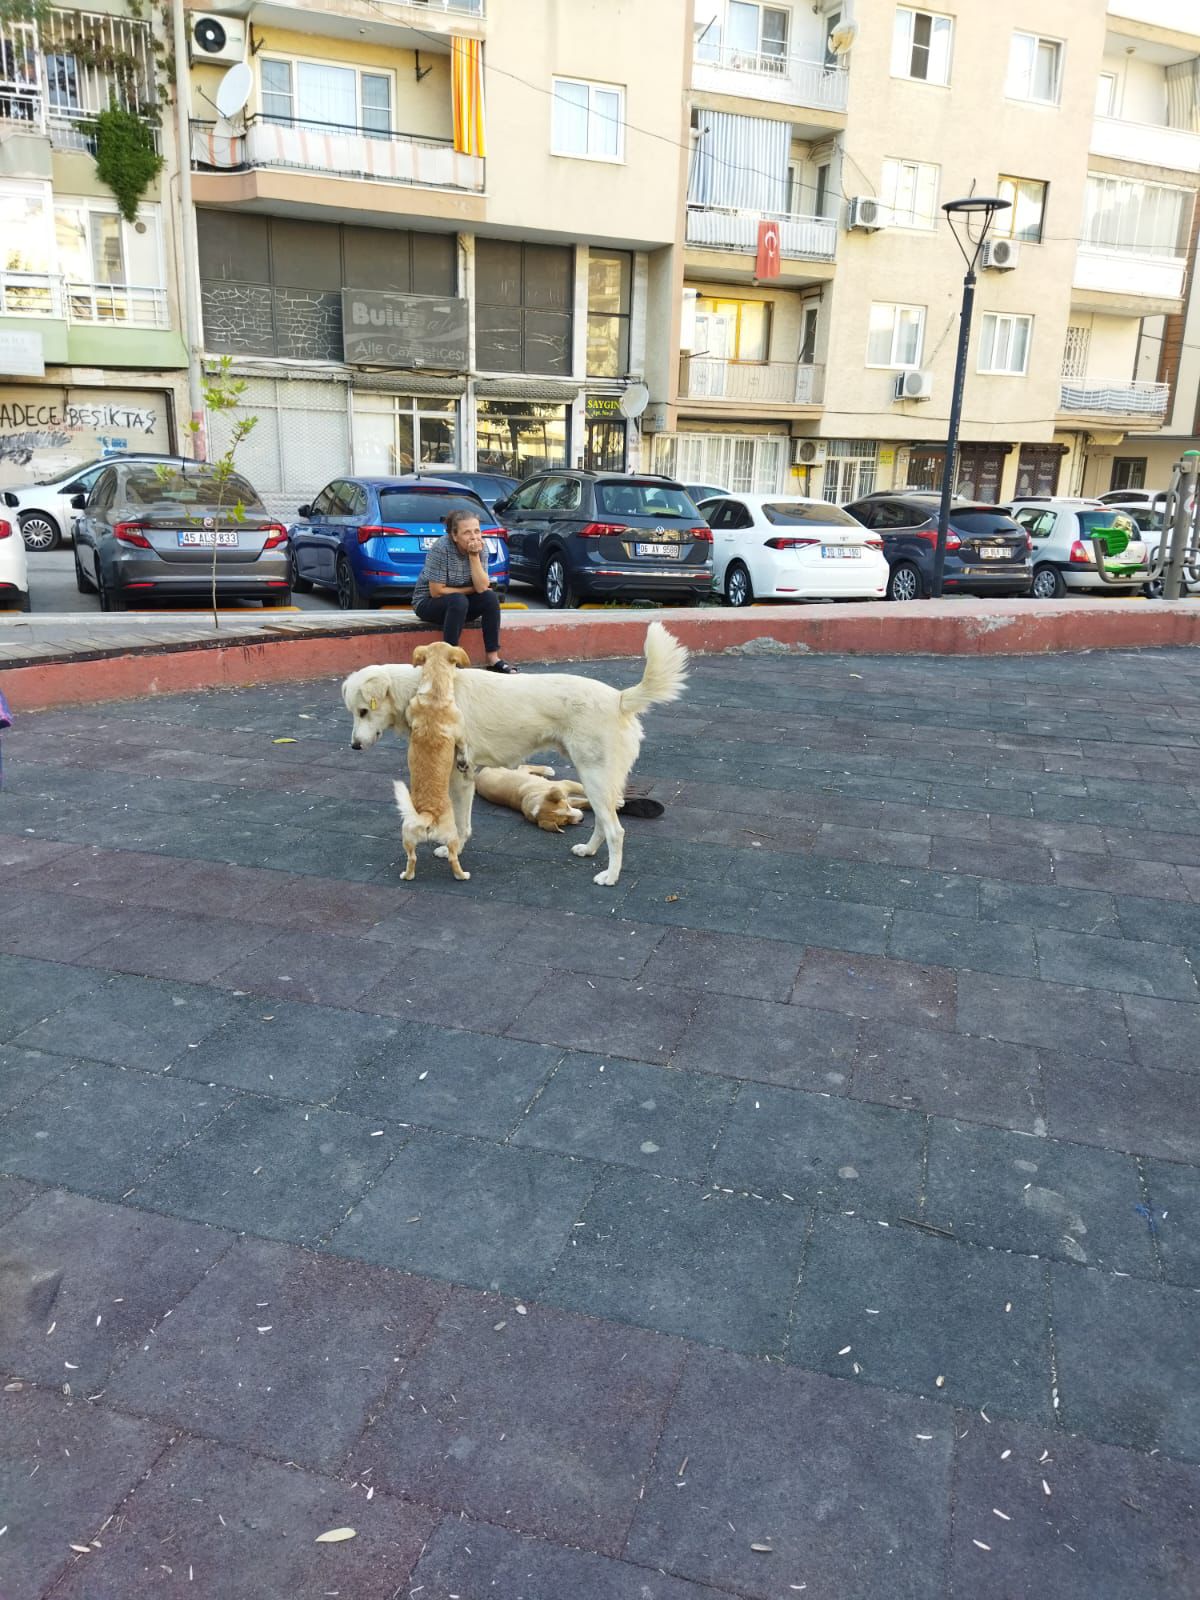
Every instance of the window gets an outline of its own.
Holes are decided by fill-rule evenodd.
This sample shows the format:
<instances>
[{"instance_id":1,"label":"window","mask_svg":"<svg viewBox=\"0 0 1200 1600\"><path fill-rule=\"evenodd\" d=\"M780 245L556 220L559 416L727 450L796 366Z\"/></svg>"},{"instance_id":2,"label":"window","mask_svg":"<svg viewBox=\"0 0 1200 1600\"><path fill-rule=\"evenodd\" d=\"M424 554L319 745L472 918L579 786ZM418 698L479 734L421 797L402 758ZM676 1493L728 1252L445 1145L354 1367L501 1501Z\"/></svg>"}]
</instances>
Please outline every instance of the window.
<instances>
[{"instance_id":1,"label":"window","mask_svg":"<svg viewBox=\"0 0 1200 1600\"><path fill-rule=\"evenodd\" d=\"M1031 316L989 313L982 316L978 368L979 373L1024 375L1027 370L1033 320Z\"/></svg>"},{"instance_id":2,"label":"window","mask_svg":"<svg viewBox=\"0 0 1200 1600\"><path fill-rule=\"evenodd\" d=\"M54 214L59 268L65 278L70 316L80 322L115 322L146 326L166 326L167 316L164 267L161 249L159 207L141 206L135 224L124 222L113 202L64 199L55 202Z\"/></svg>"},{"instance_id":3,"label":"window","mask_svg":"<svg viewBox=\"0 0 1200 1600\"><path fill-rule=\"evenodd\" d=\"M266 121L353 132L361 129L377 137L391 132L392 75L315 62L268 58L260 62L262 113Z\"/></svg>"},{"instance_id":4,"label":"window","mask_svg":"<svg viewBox=\"0 0 1200 1600\"><path fill-rule=\"evenodd\" d=\"M45 57L47 90L47 106L52 115L65 116L80 111L79 75L77 58L73 54L47 53Z\"/></svg>"},{"instance_id":5,"label":"window","mask_svg":"<svg viewBox=\"0 0 1200 1600\"><path fill-rule=\"evenodd\" d=\"M1110 490L1139 490L1145 488L1147 458L1127 458L1114 458Z\"/></svg>"},{"instance_id":6,"label":"window","mask_svg":"<svg viewBox=\"0 0 1200 1600\"><path fill-rule=\"evenodd\" d=\"M57 297L52 283L53 239L51 228L50 189L49 184L0 181L0 314L42 316L55 315Z\"/></svg>"},{"instance_id":7,"label":"window","mask_svg":"<svg viewBox=\"0 0 1200 1600\"><path fill-rule=\"evenodd\" d=\"M681 482L697 484L718 484L735 493L778 493L782 486L787 438L779 435L661 433L655 436L654 470Z\"/></svg>"},{"instance_id":8,"label":"window","mask_svg":"<svg viewBox=\"0 0 1200 1600\"><path fill-rule=\"evenodd\" d=\"M813 215L819 218L825 218L827 211L831 165L828 161L817 165L815 171L815 189ZM799 206L790 208L803 214L805 207Z\"/></svg>"},{"instance_id":9,"label":"window","mask_svg":"<svg viewBox=\"0 0 1200 1600\"><path fill-rule=\"evenodd\" d=\"M944 85L949 83L950 56L953 24L948 16L898 6L894 25L891 75Z\"/></svg>"},{"instance_id":10,"label":"window","mask_svg":"<svg viewBox=\"0 0 1200 1600\"><path fill-rule=\"evenodd\" d=\"M883 162L881 200L891 211L893 223L901 227L931 229L935 227L939 168L935 165L890 159Z\"/></svg>"},{"instance_id":11,"label":"window","mask_svg":"<svg viewBox=\"0 0 1200 1600\"><path fill-rule=\"evenodd\" d=\"M364 476L384 476L440 466L458 466L457 402L452 398L443 399L430 396L403 396L357 392L353 396L353 443L354 471Z\"/></svg>"},{"instance_id":12,"label":"window","mask_svg":"<svg viewBox=\"0 0 1200 1600\"><path fill-rule=\"evenodd\" d=\"M868 345L866 361L867 366L904 369L917 367L921 359L925 313L924 307L887 304L873 304L870 311Z\"/></svg>"},{"instance_id":13,"label":"window","mask_svg":"<svg viewBox=\"0 0 1200 1600\"><path fill-rule=\"evenodd\" d=\"M661 485L636 481L622 482L609 482L597 483L595 493L597 513L607 516L651 516L692 518L693 506L685 491Z\"/></svg>"},{"instance_id":14,"label":"window","mask_svg":"<svg viewBox=\"0 0 1200 1600\"><path fill-rule=\"evenodd\" d=\"M766 521L774 526L802 526L816 524L823 526L861 526L857 519L839 508L830 508L827 504L801 501L766 503L761 508Z\"/></svg>"},{"instance_id":15,"label":"window","mask_svg":"<svg viewBox=\"0 0 1200 1600\"><path fill-rule=\"evenodd\" d=\"M387 525L406 524L438 525L453 511L463 511L475 516L487 527L488 521L476 498L469 494L416 492L405 488L389 489L384 488L378 493L380 519ZM364 497L363 509L353 514L364 516L367 510Z\"/></svg>"},{"instance_id":16,"label":"window","mask_svg":"<svg viewBox=\"0 0 1200 1600\"><path fill-rule=\"evenodd\" d=\"M1030 243L1041 242L1044 224L1048 185L1042 181L1002 176L998 185L998 197L1010 202L1010 209L995 213L992 229L994 235Z\"/></svg>"},{"instance_id":17,"label":"window","mask_svg":"<svg viewBox=\"0 0 1200 1600\"><path fill-rule=\"evenodd\" d=\"M525 372L569 376L572 370L572 324L574 251L570 248L496 239L478 239L476 246L476 338L478 367L486 371Z\"/></svg>"},{"instance_id":18,"label":"window","mask_svg":"<svg viewBox=\"0 0 1200 1600\"><path fill-rule=\"evenodd\" d=\"M1005 93L1009 98L1056 105L1060 98L1063 46L1060 41L1018 31L1012 37Z\"/></svg>"},{"instance_id":19,"label":"window","mask_svg":"<svg viewBox=\"0 0 1200 1600\"><path fill-rule=\"evenodd\" d=\"M477 463L482 470L501 472L518 479L568 465L569 408L554 402L482 400L477 401ZM524 507L531 503L522 497L519 503Z\"/></svg>"},{"instance_id":20,"label":"window","mask_svg":"<svg viewBox=\"0 0 1200 1600\"><path fill-rule=\"evenodd\" d=\"M556 512L564 512L578 509L582 500L582 485L580 480L562 477L551 477L544 480L533 507L539 511Z\"/></svg>"},{"instance_id":21,"label":"window","mask_svg":"<svg viewBox=\"0 0 1200 1600\"><path fill-rule=\"evenodd\" d=\"M809 365L815 361L817 335L819 323L819 308L813 304L802 308L802 328L799 355L800 365Z\"/></svg>"},{"instance_id":22,"label":"window","mask_svg":"<svg viewBox=\"0 0 1200 1600\"><path fill-rule=\"evenodd\" d=\"M551 154L562 156L616 162L623 161L624 105L624 89L618 86L555 77L553 81Z\"/></svg>"},{"instance_id":23,"label":"window","mask_svg":"<svg viewBox=\"0 0 1200 1600\"><path fill-rule=\"evenodd\" d=\"M1111 117L1115 115L1117 82L1116 74L1105 72L1098 76L1094 113L1098 117Z\"/></svg>"},{"instance_id":24,"label":"window","mask_svg":"<svg viewBox=\"0 0 1200 1600\"><path fill-rule=\"evenodd\" d=\"M742 0L729 0L725 29L725 64L765 72L786 72L789 13L785 10Z\"/></svg>"},{"instance_id":25,"label":"window","mask_svg":"<svg viewBox=\"0 0 1200 1600\"><path fill-rule=\"evenodd\" d=\"M629 372L629 333L632 263L631 255L624 252L609 253L593 250L589 253L588 280L587 370L590 376L617 377Z\"/></svg>"},{"instance_id":26,"label":"window","mask_svg":"<svg viewBox=\"0 0 1200 1600\"><path fill-rule=\"evenodd\" d=\"M1176 259L1186 255L1192 211L1193 191L1103 174L1089 174L1086 187L1083 238L1085 244L1104 249L1125 250L1154 257Z\"/></svg>"},{"instance_id":27,"label":"window","mask_svg":"<svg viewBox=\"0 0 1200 1600\"><path fill-rule=\"evenodd\" d=\"M878 446L876 441L855 439L835 439L829 441L823 483L822 498L830 504L844 504L861 498L875 490L878 462Z\"/></svg>"},{"instance_id":28,"label":"window","mask_svg":"<svg viewBox=\"0 0 1200 1600\"><path fill-rule=\"evenodd\" d=\"M722 300L701 295L697 298L694 357L745 362L763 362L767 360L769 346L771 305L763 301Z\"/></svg>"}]
</instances>

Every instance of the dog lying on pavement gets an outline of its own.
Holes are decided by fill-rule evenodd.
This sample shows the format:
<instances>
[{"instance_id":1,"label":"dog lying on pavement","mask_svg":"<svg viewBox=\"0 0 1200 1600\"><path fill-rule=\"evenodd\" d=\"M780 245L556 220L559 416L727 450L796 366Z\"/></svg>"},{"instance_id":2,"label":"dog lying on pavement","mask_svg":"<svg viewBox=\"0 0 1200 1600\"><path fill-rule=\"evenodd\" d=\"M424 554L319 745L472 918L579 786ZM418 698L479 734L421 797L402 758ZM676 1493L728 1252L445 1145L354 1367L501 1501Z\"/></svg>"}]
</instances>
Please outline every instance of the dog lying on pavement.
<instances>
[{"instance_id":1,"label":"dog lying on pavement","mask_svg":"<svg viewBox=\"0 0 1200 1600\"><path fill-rule=\"evenodd\" d=\"M489 766L513 767L541 749L559 749L575 766L595 815L595 828L588 841L571 847L577 856L594 857L603 842L607 847L607 866L593 876L596 883L607 887L619 882L625 833L618 819L628 777L640 748L644 730L639 715L654 705L678 700L686 681L687 651L657 620L647 628L644 673L639 683L623 690L574 674L529 674L509 677L472 669L457 672L454 692L473 759ZM352 717L352 749L370 749L389 728L407 737L406 714L420 675L416 669L397 664L366 667L348 676L342 687L343 700ZM451 779L451 797L460 849L469 838L474 782L464 775Z\"/></svg>"},{"instance_id":2,"label":"dog lying on pavement","mask_svg":"<svg viewBox=\"0 0 1200 1600\"><path fill-rule=\"evenodd\" d=\"M591 809L583 785L571 779L555 779L554 768L524 764L514 769L481 766L475 773L476 791L483 799L521 812L526 819L545 831L561 832L565 825L576 825L583 820L584 808Z\"/></svg>"},{"instance_id":3,"label":"dog lying on pavement","mask_svg":"<svg viewBox=\"0 0 1200 1600\"><path fill-rule=\"evenodd\" d=\"M417 844L429 842L444 846L455 878L466 881L471 876L460 864L459 853L466 841L460 838L450 792L452 773L470 771L470 755L466 744L465 725L455 699L455 671L470 665L470 658L463 649L441 642L417 648L412 655L413 666L421 669L418 683L405 711L410 731L408 750L410 788L397 779L394 784L396 803L402 818L402 840L406 855L405 881L415 877Z\"/></svg>"}]
</instances>

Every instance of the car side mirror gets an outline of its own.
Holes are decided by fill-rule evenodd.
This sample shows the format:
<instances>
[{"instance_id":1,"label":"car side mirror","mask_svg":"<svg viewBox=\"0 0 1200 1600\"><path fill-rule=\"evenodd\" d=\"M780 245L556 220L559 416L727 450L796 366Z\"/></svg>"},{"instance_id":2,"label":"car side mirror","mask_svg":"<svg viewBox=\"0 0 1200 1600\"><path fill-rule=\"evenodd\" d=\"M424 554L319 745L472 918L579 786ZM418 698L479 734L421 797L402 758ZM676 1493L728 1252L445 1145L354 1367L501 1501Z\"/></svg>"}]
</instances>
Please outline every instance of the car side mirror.
<instances>
[{"instance_id":1,"label":"car side mirror","mask_svg":"<svg viewBox=\"0 0 1200 1600\"><path fill-rule=\"evenodd\" d=\"M507 514L511 508L511 501L508 499L503 499L493 502L493 513L500 515Z\"/></svg>"},{"instance_id":2,"label":"car side mirror","mask_svg":"<svg viewBox=\"0 0 1200 1600\"><path fill-rule=\"evenodd\" d=\"M66 486L62 492L69 495L80 493L86 493L87 485L81 481L76 481Z\"/></svg>"},{"instance_id":3,"label":"car side mirror","mask_svg":"<svg viewBox=\"0 0 1200 1600\"><path fill-rule=\"evenodd\" d=\"M298 514L301 518L308 519L312 516L312 507L308 504L303 504L298 509Z\"/></svg>"},{"instance_id":4,"label":"car side mirror","mask_svg":"<svg viewBox=\"0 0 1200 1600\"><path fill-rule=\"evenodd\" d=\"M71 495L70 503L73 509L80 511L85 509L87 502L87 494L78 492Z\"/></svg>"}]
</instances>

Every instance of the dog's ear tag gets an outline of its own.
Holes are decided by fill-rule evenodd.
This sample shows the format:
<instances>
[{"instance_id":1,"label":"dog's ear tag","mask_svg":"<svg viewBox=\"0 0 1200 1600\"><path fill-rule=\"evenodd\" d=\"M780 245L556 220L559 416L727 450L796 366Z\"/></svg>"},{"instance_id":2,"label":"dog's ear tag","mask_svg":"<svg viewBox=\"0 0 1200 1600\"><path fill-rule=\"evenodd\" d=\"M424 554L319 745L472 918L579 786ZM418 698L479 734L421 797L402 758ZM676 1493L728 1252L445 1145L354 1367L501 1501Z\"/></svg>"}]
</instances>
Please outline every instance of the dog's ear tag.
<instances>
[{"instance_id":1,"label":"dog's ear tag","mask_svg":"<svg viewBox=\"0 0 1200 1600\"><path fill-rule=\"evenodd\" d=\"M370 701L370 710L373 712L378 709L378 700L373 698Z\"/></svg>"}]
</instances>

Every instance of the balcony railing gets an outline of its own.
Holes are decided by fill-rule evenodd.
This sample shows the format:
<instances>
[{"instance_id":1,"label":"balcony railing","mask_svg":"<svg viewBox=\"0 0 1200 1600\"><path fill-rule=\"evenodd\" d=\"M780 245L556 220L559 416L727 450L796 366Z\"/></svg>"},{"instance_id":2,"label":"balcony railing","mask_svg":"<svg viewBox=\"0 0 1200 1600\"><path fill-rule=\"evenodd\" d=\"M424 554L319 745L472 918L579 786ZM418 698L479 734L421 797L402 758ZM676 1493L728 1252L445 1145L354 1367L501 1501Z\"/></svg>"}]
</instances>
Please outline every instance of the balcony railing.
<instances>
[{"instance_id":1,"label":"balcony railing","mask_svg":"<svg viewBox=\"0 0 1200 1600\"><path fill-rule=\"evenodd\" d=\"M64 279L58 275L2 271L0 275L0 316L50 318L83 324L145 328L165 328L169 326L169 311L166 290L149 286L86 283Z\"/></svg>"},{"instance_id":2,"label":"balcony railing","mask_svg":"<svg viewBox=\"0 0 1200 1600\"><path fill-rule=\"evenodd\" d=\"M225 171L278 168L410 185L483 192L484 164L482 158L457 152L451 142L360 127L252 116L243 134L217 133L215 124L194 121L191 126L192 164L199 169Z\"/></svg>"},{"instance_id":3,"label":"balcony railing","mask_svg":"<svg viewBox=\"0 0 1200 1600\"><path fill-rule=\"evenodd\" d=\"M58 144L88 149L88 136L84 125L111 104L141 115L156 101L155 66L150 29L145 21L80 11L54 11L43 22L0 22L0 124L17 124L42 133L50 131Z\"/></svg>"},{"instance_id":4,"label":"balcony railing","mask_svg":"<svg viewBox=\"0 0 1200 1600\"><path fill-rule=\"evenodd\" d=\"M1060 391L1059 413L1085 414L1136 420L1147 423L1161 423L1165 418L1169 403L1169 384L1156 382L1081 378L1063 380Z\"/></svg>"},{"instance_id":5,"label":"balcony railing","mask_svg":"<svg viewBox=\"0 0 1200 1600\"><path fill-rule=\"evenodd\" d=\"M729 45L711 46L699 41L695 58L698 87L719 89L723 86L733 92L761 98L786 100L789 104L835 111L845 111L848 79L845 69L826 66L823 62L785 53L748 50ZM725 75L736 75L733 82Z\"/></svg>"},{"instance_id":6,"label":"balcony railing","mask_svg":"<svg viewBox=\"0 0 1200 1600\"><path fill-rule=\"evenodd\" d=\"M683 354L680 367L680 393L687 398L791 405L820 403L823 395L824 367L808 363L798 365L793 362L744 362L697 355Z\"/></svg>"},{"instance_id":7,"label":"balcony railing","mask_svg":"<svg viewBox=\"0 0 1200 1600\"><path fill-rule=\"evenodd\" d=\"M836 257L837 223L831 219L808 216L696 205L689 205L687 210L686 243L703 247L753 254L757 251L758 225L763 221L779 222L781 255L785 258L832 261Z\"/></svg>"},{"instance_id":8,"label":"balcony railing","mask_svg":"<svg viewBox=\"0 0 1200 1600\"><path fill-rule=\"evenodd\" d=\"M1075 288L1128 297L1164 299L1178 299L1182 295L1186 261L1183 257L1151 256L1133 249L1097 246L1085 242L1078 249L1073 280Z\"/></svg>"},{"instance_id":9,"label":"balcony railing","mask_svg":"<svg viewBox=\"0 0 1200 1600\"><path fill-rule=\"evenodd\" d=\"M62 307L61 280L53 275L5 270L0 272L0 316L62 318L64 314Z\"/></svg>"},{"instance_id":10,"label":"balcony railing","mask_svg":"<svg viewBox=\"0 0 1200 1600\"><path fill-rule=\"evenodd\" d=\"M1200 134L1189 130L1107 117L1097 117L1093 123L1090 149L1093 154L1200 174Z\"/></svg>"}]
</instances>

